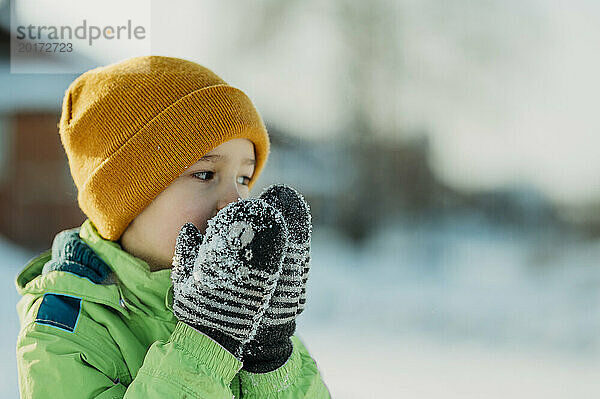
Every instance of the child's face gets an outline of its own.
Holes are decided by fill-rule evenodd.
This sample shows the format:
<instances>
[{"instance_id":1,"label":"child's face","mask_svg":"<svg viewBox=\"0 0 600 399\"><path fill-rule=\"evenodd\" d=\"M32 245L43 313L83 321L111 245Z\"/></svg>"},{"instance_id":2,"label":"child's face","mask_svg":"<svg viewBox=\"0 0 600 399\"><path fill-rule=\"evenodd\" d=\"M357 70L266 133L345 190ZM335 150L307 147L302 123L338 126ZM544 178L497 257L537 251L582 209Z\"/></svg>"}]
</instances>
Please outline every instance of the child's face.
<instances>
[{"instance_id":1,"label":"child's face","mask_svg":"<svg viewBox=\"0 0 600 399\"><path fill-rule=\"evenodd\" d=\"M122 248L131 254L144 260L150 265L151 270L170 268L177 236L181 227L187 222L191 222L204 234L208 220L229 203L249 196L248 182L253 175L255 161L253 144L250 140L237 138L221 144L185 171L154 199L129 225L119 240Z\"/></svg>"}]
</instances>

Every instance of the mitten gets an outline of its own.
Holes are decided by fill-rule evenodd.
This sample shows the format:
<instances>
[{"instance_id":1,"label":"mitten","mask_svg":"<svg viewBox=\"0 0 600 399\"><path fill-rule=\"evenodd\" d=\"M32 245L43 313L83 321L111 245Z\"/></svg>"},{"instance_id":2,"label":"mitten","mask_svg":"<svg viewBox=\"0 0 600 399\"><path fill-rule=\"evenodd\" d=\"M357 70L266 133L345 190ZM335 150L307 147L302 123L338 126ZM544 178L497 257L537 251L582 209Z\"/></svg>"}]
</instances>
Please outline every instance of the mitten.
<instances>
[{"instance_id":1,"label":"mitten","mask_svg":"<svg viewBox=\"0 0 600 399\"><path fill-rule=\"evenodd\" d=\"M216 216L209 220L204 238L192 223L185 223L177 237L171 277L173 284L173 312L177 318L213 339L241 361L244 346L254 337L274 291L281 271L284 251L287 244L287 230L281 213L263 201L252 199L243 199L229 204L218 212Z\"/></svg>"},{"instance_id":2,"label":"mitten","mask_svg":"<svg viewBox=\"0 0 600 399\"><path fill-rule=\"evenodd\" d=\"M302 196L293 188L282 185L273 185L266 189L259 198L280 211L284 218L288 233L288 242L285 250L282 270L273 295L255 336L245 348L243 369L256 373L264 373L277 369L286 362L293 350L291 338L295 331L297 315L303 311L305 302L305 290L309 269L311 232L312 228L310 210L308 205Z\"/></svg>"}]
</instances>

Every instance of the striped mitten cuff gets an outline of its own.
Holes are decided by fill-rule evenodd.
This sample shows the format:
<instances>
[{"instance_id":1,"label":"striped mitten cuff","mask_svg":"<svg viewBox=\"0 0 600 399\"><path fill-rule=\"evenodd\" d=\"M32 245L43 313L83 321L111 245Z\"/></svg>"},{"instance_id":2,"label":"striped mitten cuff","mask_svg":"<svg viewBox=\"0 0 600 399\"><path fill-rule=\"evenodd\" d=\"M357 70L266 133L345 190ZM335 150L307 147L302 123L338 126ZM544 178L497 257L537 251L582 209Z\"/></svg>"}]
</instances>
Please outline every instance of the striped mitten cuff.
<instances>
[{"instance_id":1,"label":"striped mitten cuff","mask_svg":"<svg viewBox=\"0 0 600 399\"><path fill-rule=\"evenodd\" d=\"M173 310L176 317L202 332L220 344L237 358L242 361L243 348L253 339L275 289L281 271L284 251L287 244L287 230L281 213L265 202L255 199L243 199L229 204L209 221L204 240L193 224L187 222L181 229L177 240L173 262L172 278L174 287Z\"/></svg>"}]
</instances>

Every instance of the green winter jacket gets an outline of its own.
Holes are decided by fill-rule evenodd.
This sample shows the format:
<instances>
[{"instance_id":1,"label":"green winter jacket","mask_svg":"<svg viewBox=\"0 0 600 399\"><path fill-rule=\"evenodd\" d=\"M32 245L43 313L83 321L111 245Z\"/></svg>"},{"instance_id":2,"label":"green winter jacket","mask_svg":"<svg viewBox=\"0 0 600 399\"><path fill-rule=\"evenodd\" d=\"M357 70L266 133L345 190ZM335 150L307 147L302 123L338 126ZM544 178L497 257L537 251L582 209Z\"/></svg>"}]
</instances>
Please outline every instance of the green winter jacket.
<instances>
[{"instance_id":1,"label":"green winter jacket","mask_svg":"<svg viewBox=\"0 0 600 399\"><path fill-rule=\"evenodd\" d=\"M293 351L289 360L279 369L263 374L253 374L241 369L242 363L214 341L176 319L172 312L172 289L169 269L150 272L147 263L123 250L118 243L104 240L88 218L80 227L62 231L55 236L51 249L30 260L16 279L17 290L23 296L17 305L21 326L16 348L21 398L130 398L330 398L329 393L320 376L315 363L299 339L293 335Z\"/></svg>"}]
</instances>

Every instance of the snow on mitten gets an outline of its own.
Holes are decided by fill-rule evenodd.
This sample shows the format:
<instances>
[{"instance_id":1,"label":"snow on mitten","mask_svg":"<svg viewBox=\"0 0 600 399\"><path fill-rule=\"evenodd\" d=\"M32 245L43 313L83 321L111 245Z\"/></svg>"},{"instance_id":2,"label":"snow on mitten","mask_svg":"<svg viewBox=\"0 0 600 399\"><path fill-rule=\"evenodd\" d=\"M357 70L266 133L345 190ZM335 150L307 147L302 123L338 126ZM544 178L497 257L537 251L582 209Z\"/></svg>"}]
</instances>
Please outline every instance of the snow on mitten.
<instances>
[{"instance_id":1,"label":"snow on mitten","mask_svg":"<svg viewBox=\"0 0 600 399\"><path fill-rule=\"evenodd\" d=\"M213 339L241 361L244 346L254 337L273 293L282 268L283 253L287 242L287 230L281 213L263 201L252 199L243 199L229 204L218 212L209 222L204 238L192 223L184 224L177 238L172 272L173 292L173 312L177 318Z\"/></svg>"},{"instance_id":2,"label":"snow on mitten","mask_svg":"<svg viewBox=\"0 0 600 399\"><path fill-rule=\"evenodd\" d=\"M305 288L309 270L311 230L312 230L310 209L303 197L293 188L283 185L272 185L263 192L259 198L280 211L284 218L288 233L288 242L285 250L282 271L267 310L256 335L246 347L244 354L244 370L256 373L265 373L276 369L285 363L291 354L293 349L290 337L295 333L297 315L301 313L304 308L305 300Z\"/></svg>"}]
</instances>

